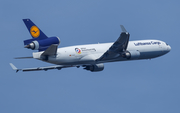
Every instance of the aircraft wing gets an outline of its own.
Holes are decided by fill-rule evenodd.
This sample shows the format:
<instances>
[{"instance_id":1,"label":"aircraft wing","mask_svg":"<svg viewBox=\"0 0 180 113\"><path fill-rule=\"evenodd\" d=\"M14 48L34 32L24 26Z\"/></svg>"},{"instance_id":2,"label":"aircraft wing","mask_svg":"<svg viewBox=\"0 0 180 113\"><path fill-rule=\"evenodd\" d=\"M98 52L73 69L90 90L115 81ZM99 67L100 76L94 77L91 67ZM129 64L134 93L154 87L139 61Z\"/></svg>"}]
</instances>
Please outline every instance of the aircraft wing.
<instances>
[{"instance_id":1,"label":"aircraft wing","mask_svg":"<svg viewBox=\"0 0 180 113\"><path fill-rule=\"evenodd\" d=\"M16 67L11 63L10 64L10 65L14 71L15 69L16 72L21 71L25 72L28 71L34 71L45 70L46 71L52 69L58 69L59 70L63 68L74 67L77 65L59 65L44 67L28 68L20 69L19 69Z\"/></svg>"},{"instance_id":2,"label":"aircraft wing","mask_svg":"<svg viewBox=\"0 0 180 113\"><path fill-rule=\"evenodd\" d=\"M129 39L130 34L127 32L123 25L120 25L122 31L119 37L107 51L98 59L95 61L110 60L111 58L115 58L120 56L120 52L121 53L124 51L126 51L128 45Z\"/></svg>"}]
</instances>

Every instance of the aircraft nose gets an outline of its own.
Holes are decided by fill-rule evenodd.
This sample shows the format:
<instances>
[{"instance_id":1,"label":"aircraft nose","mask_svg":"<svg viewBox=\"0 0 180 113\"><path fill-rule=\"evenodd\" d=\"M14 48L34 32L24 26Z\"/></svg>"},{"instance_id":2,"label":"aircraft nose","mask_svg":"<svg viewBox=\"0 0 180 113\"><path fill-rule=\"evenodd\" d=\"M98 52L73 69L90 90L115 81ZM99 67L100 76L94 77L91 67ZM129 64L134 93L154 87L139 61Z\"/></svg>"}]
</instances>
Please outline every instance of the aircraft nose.
<instances>
[{"instance_id":1,"label":"aircraft nose","mask_svg":"<svg viewBox=\"0 0 180 113\"><path fill-rule=\"evenodd\" d=\"M169 44L168 47L167 46L168 49L168 53L171 49L170 45Z\"/></svg>"}]
</instances>

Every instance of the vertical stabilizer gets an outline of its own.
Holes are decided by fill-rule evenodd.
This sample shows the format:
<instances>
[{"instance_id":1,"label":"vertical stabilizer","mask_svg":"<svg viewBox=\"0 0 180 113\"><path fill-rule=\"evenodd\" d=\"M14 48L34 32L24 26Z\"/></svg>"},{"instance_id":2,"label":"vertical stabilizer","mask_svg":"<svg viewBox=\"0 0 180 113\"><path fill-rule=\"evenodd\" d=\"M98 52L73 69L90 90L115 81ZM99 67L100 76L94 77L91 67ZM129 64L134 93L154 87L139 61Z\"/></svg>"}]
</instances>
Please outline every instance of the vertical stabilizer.
<instances>
[{"instance_id":1,"label":"vertical stabilizer","mask_svg":"<svg viewBox=\"0 0 180 113\"><path fill-rule=\"evenodd\" d=\"M29 32L32 37L31 39L24 40L24 42L25 48L32 49L32 50L36 50L43 51L50 47L52 44L56 44L58 45L60 44L60 40L59 37L47 37L33 22L29 19L23 19L24 22Z\"/></svg>"},{"instance_id":2,"label":"vertical stabilizer","mask_svg":"<svg viewBox=\"0 0 180 113\"><path fill-rule=\"evenodd\" d=\"M34 24L30 19L23 19L23 20L25 24L33 39L38 40L49 38Z\"/></svg>"}]
</instances>

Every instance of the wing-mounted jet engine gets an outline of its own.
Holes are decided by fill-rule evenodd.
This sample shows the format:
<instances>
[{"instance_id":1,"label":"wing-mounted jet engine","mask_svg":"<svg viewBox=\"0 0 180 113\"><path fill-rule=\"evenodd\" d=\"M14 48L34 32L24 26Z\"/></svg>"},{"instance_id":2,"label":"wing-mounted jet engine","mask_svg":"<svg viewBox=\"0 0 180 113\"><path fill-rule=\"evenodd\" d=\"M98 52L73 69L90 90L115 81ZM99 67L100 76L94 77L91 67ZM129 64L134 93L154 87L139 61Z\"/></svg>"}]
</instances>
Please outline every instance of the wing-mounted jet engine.
<instances>
[{"instance_id":1,"label":"wing-mounted jet engine","mask_svg":"<svg viewBox=\"0 0 180 113\"><path fill-rule=\"evenodd\" d=\"M84 66L86 68L83 68L92 72L96 72L101 71L104 69L104 64L100 63L101 64L97 64Z\"/></svg>"},{"instance_id":2,"label":"wing-mounted jet engine","mask_svg":"<svg viewBox=\"0 0 180 113\"><path fill-rule=\"evenodd\" d=\"M131 59L138 59L140 56L140 52L136 50L132 51L126 51L121 53L121 56L124 58L133 60Z\"/></svg>"}]
</instances>

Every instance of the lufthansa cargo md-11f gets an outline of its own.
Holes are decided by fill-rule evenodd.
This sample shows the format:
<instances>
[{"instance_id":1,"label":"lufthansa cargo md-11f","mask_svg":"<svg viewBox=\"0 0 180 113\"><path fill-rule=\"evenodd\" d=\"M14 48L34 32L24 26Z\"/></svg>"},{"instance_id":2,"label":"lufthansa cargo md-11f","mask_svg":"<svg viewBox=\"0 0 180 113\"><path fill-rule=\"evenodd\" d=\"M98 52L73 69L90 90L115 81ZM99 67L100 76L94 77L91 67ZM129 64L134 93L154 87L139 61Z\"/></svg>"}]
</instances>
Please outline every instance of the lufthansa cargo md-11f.
<instances>
[{"instance_id":1,"label":"lufthansa cargo md-11f","mask_svg":"<svg viewBox=\"0 0 180 113\"><path fill-rule=\"evenodd\" d=\"M171 50L171 47L166 43L162 41L158 40L145 40L129 41L129 39L130 35L122 25L120 26L122 31L118 39L113 43L90 44L86 45L78 45L60 48L58 48L60 41L59 37L48 37L29 19L23 19L24 22L32 37L32 39L24 40L25 49L26 48L34 50L38 50L38 52L33 52L33 57L21 57L18 59L27 58L33 58L44 61L50 63L55 64L57 65L45 67L29 68L19 69L15 67L12 63L10 63L11 67L17 72L21 70L22 71L31 71L44 70L57 69L59 70L63 68L74 67L75 67L79 68L80 66L85 67L83 68L92 72L102 71L104 68L104 64L102 63L121 61L135 60L146 59L150 59L161 56L167 53Z\"/></svg>"}]
</instances>

